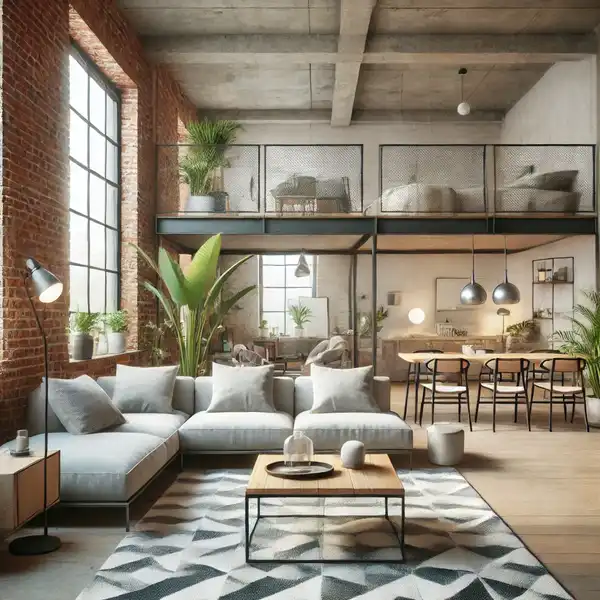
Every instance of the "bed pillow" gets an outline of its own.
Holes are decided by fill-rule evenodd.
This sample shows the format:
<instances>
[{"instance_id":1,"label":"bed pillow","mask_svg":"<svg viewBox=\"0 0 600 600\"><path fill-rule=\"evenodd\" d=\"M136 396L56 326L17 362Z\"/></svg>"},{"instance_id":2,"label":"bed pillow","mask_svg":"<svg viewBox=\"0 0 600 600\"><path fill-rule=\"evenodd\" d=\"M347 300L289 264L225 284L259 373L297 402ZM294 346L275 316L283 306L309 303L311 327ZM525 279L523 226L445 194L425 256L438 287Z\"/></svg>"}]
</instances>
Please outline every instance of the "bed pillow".
<instances>
[{"instance_id":1,"label":"bed pillow","mask_svg":"<svg viewBox=\"0 0 600 600\"><path fill-rule=\"evenodd\" d=\"M86 374L74 379L61 379L49 378L48 383L48 403L60 421L68 432L75 435L92 434L116 426L124 424L126 420L122 413L113 405L109 396L96 381Z\"/></svg>"},{"instance_id":2,"label":"bed pillow","mask_svg":"<svg viewBox=\"0 0 600 600\"><path fill-rule=\"evenodd\" d=\"M113 402L123 413L173 413L172 403L174 388L179 366L147 367L136 367L118 364L117 367Z\"/></svg>"},{"instance_id":3,"label":"bed pillow","mask_svg":"<svg viewBox=\"0 0 600 600\"><path fill-rule=\"evenodd\" d=\"M311 369L311 376L313 384L313 403L310 413L363 412L380 412L373 396L373 367L369 366L350 369L336 369L312 364Z\"/></svg>"},{"instance_id":4,"label":"bed pillow","mask_svg":"<svg viewBox=\"0 0 600 600\"><path fill-rule=\"evenodd\" d=\"M254 366L230 366L213 363L212 368L212 376L213 390L211 402L205 412L275 412L273 401L274 365Z\"/></svg>"},{"instance_id":5,"label":"bed pillow","mask_svg":"<svg viewBox=\"0 0 600 600\"><path fill-rule=\"evenodd\" d=\"M551 191L562 191L567 192L572 191L573 185L578 172L577 170L564 170L560 171L540 173L532 173L519 178L505 187L510 188L528 188Z\"/></svg>"}]
</instances>

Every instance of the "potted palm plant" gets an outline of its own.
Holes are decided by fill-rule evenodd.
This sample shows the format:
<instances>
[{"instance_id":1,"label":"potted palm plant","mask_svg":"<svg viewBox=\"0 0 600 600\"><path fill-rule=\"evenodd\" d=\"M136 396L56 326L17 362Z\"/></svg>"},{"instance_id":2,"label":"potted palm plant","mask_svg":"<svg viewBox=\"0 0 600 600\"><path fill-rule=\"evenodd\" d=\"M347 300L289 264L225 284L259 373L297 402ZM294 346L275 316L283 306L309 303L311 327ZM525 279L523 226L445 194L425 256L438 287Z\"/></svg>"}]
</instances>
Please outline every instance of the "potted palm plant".
<instances>
[{"instance_id":1,"label":"potted palm plant","mask_svg":"<svg viewBox=\"0 0 600 600\"><path fill-rule=\"evenodd\" d=\"M100 313L90 313L77 311L71 315L70 322L70 334L72 345L73 360L87 360L93 358L94 344L93 331L98 325L100 317Z\"/></svg>"},{"instance_id":2,"label":"potted palm plant","mask_svg":"<svg viewBox=\"0 0 600 600\"><path fill-rule=\"evenodd\" d=\"M587 383L592 392L586 398L588 421L591 425L600 426L600 291L586 291L584 294L590 305L577 304L574 308L574 316L569 318L572 328L568 330L558 331L553 336L555 340L561 343L560 350L569 354L583 358L586 362L586 368L585 372Z\"/></svg>"},{"instance_id":3,"label":"potted palm plant","mask_svg":"<svg viewBox=\"0 0 600 600\"><path fill-rule=\"evenodd\" d=\"M246 256L218 275L218 266L221 247L221 235L219 234L207 240L197 251L184 272L180 265L164 248L160 247L158 263L143 251L136 247L138 251L157 275L162 286L155 286L151 281L144 281L144 287L156 297L163 308L177 345L179 357L179 375L194 377L207 371L209 351L216 333L223 330L223 321L228 313L240 299L255 289L255 285L249 286L225 298L223 290L226 282L239 266L252 257Z\"/></svg>"},{"instance_id":4,"label":"potted palm plant","mask_svg":"<svg viewBox=\"0 0 600 600\"><path fill-rule=\"evenodd\" d=\"M310 322L312 317L312 312L309 307L299 304L297 305L290 305L288 312L295 326L295 337L304 337L304 325Z\"/></svg>"},{"instance_id":5,"label":"potted palm plant","mask_svg":"<svg viewBox=\"0 0 600 600\"><path fill-rule=\"evenodd\" d=\"M111 330L107 333L108 347L108 352L111 354L119 354L125 352L126 348L126 334L128 330L129 320L127 311L123 310L105 314L104 316L104 323Z\"/></svg>"},{"instance_id":6,"label":"potted palm plant","mask_svg":"<svg viewBox=\"0 0 600 600\"><path fill-rule=\"evenodd\" d=\"M216 189L216 179L221 169L229 165L226 155L228 148L234 143L237 133L241 129L241 125L235 121L225 120L211 121L207 119L189 123L187 127L189 141L191 145L188 149L187 154L180 159L180 167L181 181L189 185L189 197L185 210L197 212L213 212L217 210L225 210L224 206L216 206L217 198L222 198L224 194Z\"/></svg>"}]
</instances>

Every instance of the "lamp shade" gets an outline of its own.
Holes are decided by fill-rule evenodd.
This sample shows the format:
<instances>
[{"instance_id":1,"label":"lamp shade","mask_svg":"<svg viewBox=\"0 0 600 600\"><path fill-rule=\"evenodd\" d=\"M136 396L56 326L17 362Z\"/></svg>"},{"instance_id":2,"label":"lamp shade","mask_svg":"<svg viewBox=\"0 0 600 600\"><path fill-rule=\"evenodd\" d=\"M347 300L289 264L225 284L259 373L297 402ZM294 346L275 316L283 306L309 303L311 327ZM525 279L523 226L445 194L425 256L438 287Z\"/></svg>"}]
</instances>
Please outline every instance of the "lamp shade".
<instances>
[{"instance_id":1,"label":"lamp shade","mask_svg":"<svg viewBox=\"0 0 600 600\"><path fill-rule=\"evenodd\" d=\"M57 277L49 271L42 267L38 261L29 257L26 261L26 266L29 272L35 294L42 303L51 303L57 300L63 292L63 285Z\"/></svg>"},{"instance_id":2,"label":"lamp shade","mask_svg":"<svg viewBox=\"0 0 600 600\"><path fill-rule=\"evenodd\" d=\"M408 315L409 321L413 324L418 325L423 323L425 319L425 315L424 311L420 308L414 308L409 311Z\"/></svg>"},{"instance_id":3,"label":"lamp shade","mask_svg":"<svg viewBox=\"0 0 600 600\"><path fill-rule=\"evenodd\" d=\"M472 281L462 288L460 295L460 301L462 305L481 305L485 303L487 299L487 292L481 285L476 282Z\"/></svg>"},{"instance_id":4,"label":"lamp shade","mask_svg":"<svg viewBox=\"0 0 600 600\"><path fill-rule=\"evenodd\" d=\"M298 263L295 270L295 276L298 278L307 277L311 274L309 266L303 252L299 258Z\"/></svg>"},{"instance_id":5,"label":"lamp shade","mask_svg":"<svg viewBox=\"0 0 600 600\"><path fill-rule=\"evenodd\" d=\"M510 310L509 310L505 308L499 308L496 314L503 317L510 316Z\"/></svg>"},{"instance_id":6,"label":"lamp shade","mask_svg":"<svg viewBox=\"0 0 600 600\"><path fill-rule=\"evenodd\" d=\"M508 305L520 303L520 292L516 285L506 280L501 283L493 290L492 297L494 303L498 305Z\"/></svg>"}]
</instances>

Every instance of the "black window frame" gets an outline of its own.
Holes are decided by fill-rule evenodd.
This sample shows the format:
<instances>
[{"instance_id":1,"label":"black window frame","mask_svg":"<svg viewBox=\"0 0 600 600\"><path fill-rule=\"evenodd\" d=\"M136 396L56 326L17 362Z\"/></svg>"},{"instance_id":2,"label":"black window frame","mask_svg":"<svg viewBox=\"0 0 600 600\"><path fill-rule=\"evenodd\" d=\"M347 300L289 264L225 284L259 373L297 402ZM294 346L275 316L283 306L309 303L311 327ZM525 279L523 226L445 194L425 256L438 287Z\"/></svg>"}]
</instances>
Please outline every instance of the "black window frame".
<instances>
[{"instance_id":1,"label":"black window frame","mask_svg":"<svg viewBox=\"0 0 600 600\"><path fill-rule=\"evenodd\" d=\"M104 313L108 312L108 274L116 275L116 307L118 311L122 307L121 288L121 247L122 243L121 222L122 181L121 164L122 124L122 97L119 89L99 68L90 56L72 39L68 58L74 58L83 68L88 76L87 117L71 105L70 96L68 100L69 114L72 110L87 126L87 166L71 156L71 152L69 147L69 172L72 163L85 171L87 176L87 215L72 208L69 195L69 215L74 214L85 219L87 224L87 265L72 260L70 244L69 245L69 268L74 267L84 268L87 272L87 307L77 307L78 310L91 312L91 271L104 273ZM105 104L105 114L104 133L91 122L90 109L90 83L92 79L100 86L108 97L116 103L116 141L108 135L108 111ZM90 203L90 175L93 175L116 190L116 226L108 224L107 214L108 208L108 195L105 186L105 207L104 222L91 216ZM90 229L92 222L104 227L104 268L90 265L91 241ZM91 130L102 136L105 142L104 176L90 167ZM107 268L108 246L108 230L115 231L117 240L116 257L116 269ZM112 144L116 149L116 182L108 178L108 144ZM74 312L69 305L69 313ZM71 292L70 283L69 296Z\"/></svg>"}]
</instances>

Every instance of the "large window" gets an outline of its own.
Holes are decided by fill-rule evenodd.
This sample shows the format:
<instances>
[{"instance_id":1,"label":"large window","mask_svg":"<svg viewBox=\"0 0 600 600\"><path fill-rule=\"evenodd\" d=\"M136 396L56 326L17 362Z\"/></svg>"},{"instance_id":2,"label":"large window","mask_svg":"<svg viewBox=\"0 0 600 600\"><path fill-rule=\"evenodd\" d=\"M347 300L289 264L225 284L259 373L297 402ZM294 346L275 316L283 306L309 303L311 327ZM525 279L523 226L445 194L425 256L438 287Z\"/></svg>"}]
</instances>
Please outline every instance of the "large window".
<instances>
[{"instance_id":1,"label":"large window","mask_svg":"<svg viewBox=\"0 0 600 600\"><path fill-rule=\"evenodd\" d=\"M260 260L261 278L261 320L266 320L271 331L275 326L280 334L293 334L294 325L287 311L291 304L297 304L299 297L314 297L314 257L306 256L311 273L309 277L296 278L295 271L300 255L263 255Z\"/></svg>"},{"instance_id":2,"label":"large window","mask_svg":"<svg viewBox=\"0 0 600 600\"><path fill-rule=\"evenodd\" d=\"M120 191L119 179L120 167L120 109L119 94L83 53L73 48L70 57L69 79L70 89L70 311L111 313L119 308L120 246L119 213Z\"/></svg>"}]
</instances>

